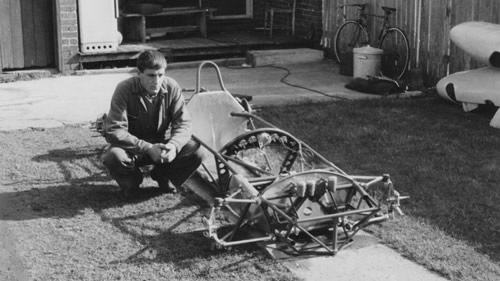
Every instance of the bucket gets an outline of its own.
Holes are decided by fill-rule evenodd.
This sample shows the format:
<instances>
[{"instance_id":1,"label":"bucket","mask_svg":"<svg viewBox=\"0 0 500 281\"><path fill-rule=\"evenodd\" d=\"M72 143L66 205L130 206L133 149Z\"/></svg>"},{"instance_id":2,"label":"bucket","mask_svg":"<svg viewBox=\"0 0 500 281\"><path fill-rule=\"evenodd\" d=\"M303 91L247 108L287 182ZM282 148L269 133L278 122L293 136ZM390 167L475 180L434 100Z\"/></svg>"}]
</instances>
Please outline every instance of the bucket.
<instances>
[{"instance_id":1,"label":"bucket","mask_svg":"<svg viewBox=\"0 0 500 281\"><path fill-rule=\"evenodd\" d=\"M381 59L383 52L383 50L369 46L357 48L353 48L353 77L365 78L368 76L378 76L380 72L381 64Z\"/></svg>"}]
</instances>

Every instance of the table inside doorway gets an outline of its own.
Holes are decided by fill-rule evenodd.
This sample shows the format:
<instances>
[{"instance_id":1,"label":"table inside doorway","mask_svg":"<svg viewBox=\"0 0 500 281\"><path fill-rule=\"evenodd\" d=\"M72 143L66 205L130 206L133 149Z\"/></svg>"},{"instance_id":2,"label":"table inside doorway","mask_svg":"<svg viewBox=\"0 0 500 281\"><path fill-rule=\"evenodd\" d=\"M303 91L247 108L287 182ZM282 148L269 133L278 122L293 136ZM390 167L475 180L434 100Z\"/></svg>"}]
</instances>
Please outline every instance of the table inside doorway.
<instances>
[{"instance_id":1,"label":"table inside doorway","mask_svg":"<svg viewBox=\"0 0 500 281\"><path fill-rule=\"evenodd\" d=\"M164 8L162 12L150 14L122 13L121 16L126 22L125 24L127 27L125 31L124 38L131 40L139 40L144 43L152 34L169 33L195 31L199 30L201 36L206 37L207 35L207 28L206 23L208 14L212 13L216 10L212 8L184 7L176 7L174 8ZM167 17L170 16L195 16L195 24L191 25L172 26L152 27L147 27L147 21L156 17Z\"/></svg>"}]
</instances>

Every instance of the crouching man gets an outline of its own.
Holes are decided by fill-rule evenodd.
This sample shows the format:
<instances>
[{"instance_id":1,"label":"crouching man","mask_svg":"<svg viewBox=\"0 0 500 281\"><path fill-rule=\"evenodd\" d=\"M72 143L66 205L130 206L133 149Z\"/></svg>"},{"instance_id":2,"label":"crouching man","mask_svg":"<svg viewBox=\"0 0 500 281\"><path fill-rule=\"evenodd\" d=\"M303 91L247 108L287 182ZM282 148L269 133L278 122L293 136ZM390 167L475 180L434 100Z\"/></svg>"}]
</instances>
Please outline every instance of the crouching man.
<instances>
[{"instance_id":1,"label":"crouching man","mask_svg":"<svg viewBox=\"0 0 500 281\"><path fill-rule=\"evenodd\" d=\"M137 60L138 75L127 79L118 84L112 97L109 111L105 123L105 132L106 140L110 145L103 155L103 162L109 171L113 179L117 182L125 196L130 198L136 195L143 180L143 175L138 167L154 164L151 174L151 178L158 182L159 187L167 192L175 193L180 186L189 178L202 162L202 157L199 151L199 144L191 139L191 119L186 107L178 82L164 75L167 65L165 58L160 52L147 50L141 53Z\"/></svg>"}]
</instances>

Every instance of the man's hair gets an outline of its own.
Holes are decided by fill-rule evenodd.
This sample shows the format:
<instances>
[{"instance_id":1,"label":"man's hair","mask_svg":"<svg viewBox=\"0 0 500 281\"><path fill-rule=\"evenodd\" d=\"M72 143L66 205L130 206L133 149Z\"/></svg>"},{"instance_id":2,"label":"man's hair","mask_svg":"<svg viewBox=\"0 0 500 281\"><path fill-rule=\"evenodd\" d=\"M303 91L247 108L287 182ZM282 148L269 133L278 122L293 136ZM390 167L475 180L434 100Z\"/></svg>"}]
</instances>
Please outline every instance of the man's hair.
<instances>
[{"instance_id":1,"label":"man's hair","mask_svg":"<svg viewBox=\"0 0 500 281\"><path fill-rule=\"evenodd\" d=\"M142 73L145 69L152 69L157 70L161 68L166 68L167 66L167 62L164 56L161 52L154 50L147 50L142 52L139 56L137 60L137 66L138 70Z\"/></svg>"}]
</instances>

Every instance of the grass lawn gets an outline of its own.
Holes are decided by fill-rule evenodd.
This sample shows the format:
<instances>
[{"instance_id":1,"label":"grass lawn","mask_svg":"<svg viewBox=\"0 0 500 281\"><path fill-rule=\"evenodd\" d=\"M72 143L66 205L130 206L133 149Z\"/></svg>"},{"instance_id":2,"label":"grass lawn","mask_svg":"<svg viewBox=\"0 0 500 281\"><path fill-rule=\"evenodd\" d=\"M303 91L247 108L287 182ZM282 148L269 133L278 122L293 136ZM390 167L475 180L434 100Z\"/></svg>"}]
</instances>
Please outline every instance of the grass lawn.
<instances>
[{"instance_id":1,"label":"grass lawn","mask_svg":"<svg viewBox=\"0 0 500 281\"><path fill-rule=\"evenodd\" d=\"M263 112L262 116L282 129L287 130L310 145L323 155L349 174L360 175L390 173L396 188L403 195L410 195L410 199L401 203L407 216L378 226L372 226L369 230L406 256L452 280L500 280L500 208L498 204L500 197L500 130L488 126L493 111L487 107L476 113L464 113L460 107L446 102L436 97L406 100L380 100L338 103L279 108Z\"/></svg>"},{"instance_id":2,"label":"grass lawn","mask_svg":"<svg viewBox=\"0 0 500 281\"><path fill-rule=\"evenodd\" d=\"M124 201L100 163L99 157L105 142L85 126L69 126L62 128L0 132L0 146L4 152L0 164L0 220L9 224L10 232L17 242L15 247L34 280L297 280L280 263L267 257L256 247L249 245L222 252L210 252L208 240L197 230L202 226L200 218L209 209L193 196L161 194L151 187L138 200ZM500 280L500 209L496 203L500 200L498 185L500 181L500 130L488 126L491 112L465 113L458 107L431 96L419 99L362 101L266 108L257 114L301 139L349 174L368 175L390 174L398 191L412 198L402 203L407 216L368 228L371 232L406 256L452 280Z\"/></svg>"}]
</instances>

